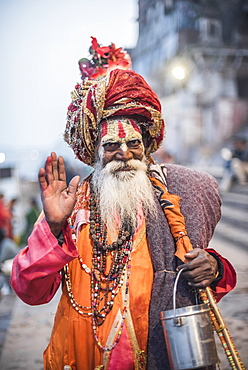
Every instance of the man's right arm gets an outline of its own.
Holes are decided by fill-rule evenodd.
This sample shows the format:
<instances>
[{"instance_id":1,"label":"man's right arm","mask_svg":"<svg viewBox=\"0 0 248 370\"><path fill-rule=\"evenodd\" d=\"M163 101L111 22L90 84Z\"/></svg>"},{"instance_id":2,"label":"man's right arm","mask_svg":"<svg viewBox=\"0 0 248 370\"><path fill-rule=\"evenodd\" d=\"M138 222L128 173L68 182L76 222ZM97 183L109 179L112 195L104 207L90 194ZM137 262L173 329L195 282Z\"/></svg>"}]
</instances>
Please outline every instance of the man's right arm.
<instances>
[{"instance_id":1,"label":"man's right arm","mask_svg":"<svg viewBox=\"0 0 248 370\"><path fill-rule=\"evenodd\" d=\"M26 303L32 305L37 305L47 303L52 299L60 285L62 277L61 271L65 265L79 255L72 239L69 225L65 224L62 231L64 236L65 243L60 247L57 239L51 231L47 222L44 217L35 227L31 235L28 240L28 246L20 251L18 255L14 259L11 278L11 285L18 296Z\"/></svg>"}]
</instances>

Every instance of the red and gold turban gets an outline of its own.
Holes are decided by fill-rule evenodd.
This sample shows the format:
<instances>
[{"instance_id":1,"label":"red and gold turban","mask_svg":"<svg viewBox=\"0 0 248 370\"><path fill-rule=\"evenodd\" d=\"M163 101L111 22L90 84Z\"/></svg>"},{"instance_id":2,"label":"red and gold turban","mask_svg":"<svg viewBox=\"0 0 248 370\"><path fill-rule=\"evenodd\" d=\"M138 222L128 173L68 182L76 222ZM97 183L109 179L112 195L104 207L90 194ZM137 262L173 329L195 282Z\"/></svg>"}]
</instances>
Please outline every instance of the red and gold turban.
<instances>
[{"instance_id":1,"label":"red and gold turban","mask_svg":"<svg viewBox=\"0 0 248 370\"><path fill-rule=\"evenodd\" d=\"M72 93L72 102L68 108L67 124L64 135L65 140L73 150L76 155L80 160L89 165L93 165L95 161L95 150L98 138L100 124L103 119L115 116L131 116L136 118L142 131L142 134L147 155L157 150L163 139L164 133L164 122L161 115L161 106L157 96L143 78L143 77L131 70L114 69L98 80L97 81L86 79L80 84L75 85L75 89Z\"/></svg>"}]
</instances>

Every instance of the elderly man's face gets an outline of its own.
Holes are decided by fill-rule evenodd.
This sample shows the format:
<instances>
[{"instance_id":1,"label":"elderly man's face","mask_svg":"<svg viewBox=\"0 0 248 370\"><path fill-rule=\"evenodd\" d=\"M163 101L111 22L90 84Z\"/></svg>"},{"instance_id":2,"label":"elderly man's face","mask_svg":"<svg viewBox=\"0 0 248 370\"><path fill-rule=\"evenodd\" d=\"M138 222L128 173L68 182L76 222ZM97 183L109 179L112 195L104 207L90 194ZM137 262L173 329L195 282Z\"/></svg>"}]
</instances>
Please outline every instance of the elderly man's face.
<instances>
[{"instance_id":1,"label":"elderly man's face","mask_svg":"<svg viewBox=\"0 0 248 370\"><path fill-rule=\"evenodd\" d=\"M100 143L99 150L100 157L104 166L108 163L114 160L126 162L131 159L141 160L144 156L144 147L141 134L139 129L135 121L130 119L116 119L108 122L106 121L102 124L101 131L101 139Z\"/></svg>"}]
</instances>

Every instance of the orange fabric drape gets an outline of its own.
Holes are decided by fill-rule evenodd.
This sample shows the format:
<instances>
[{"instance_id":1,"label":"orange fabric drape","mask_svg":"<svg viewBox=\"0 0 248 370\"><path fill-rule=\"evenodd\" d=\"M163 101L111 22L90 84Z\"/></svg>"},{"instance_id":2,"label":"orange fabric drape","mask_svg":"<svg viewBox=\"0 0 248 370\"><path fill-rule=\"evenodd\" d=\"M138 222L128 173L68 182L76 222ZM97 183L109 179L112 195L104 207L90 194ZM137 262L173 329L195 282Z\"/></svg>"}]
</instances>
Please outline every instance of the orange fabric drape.
<instances>
[{"instance_id":1,"label":"orange fabric drape","mask_svg":"<svg viewBox=\"0 0 248 370\"><path fill-rule=\"evenodd\" d=\"M171 232L173 236L176 241L176 250L175 255L185 263L185 259L184 255L188 252L193 249L191 242L187 234L186 227L185 219L180 209L180 197L176 195L169 193L163 183L154 177L150 177L151 183L152 181L153 186L160 188L161 192L161 199L167 200L172 203L173 206L169 206L164 208L163 210L167 219Z\"/></svg>"}]
</instances>

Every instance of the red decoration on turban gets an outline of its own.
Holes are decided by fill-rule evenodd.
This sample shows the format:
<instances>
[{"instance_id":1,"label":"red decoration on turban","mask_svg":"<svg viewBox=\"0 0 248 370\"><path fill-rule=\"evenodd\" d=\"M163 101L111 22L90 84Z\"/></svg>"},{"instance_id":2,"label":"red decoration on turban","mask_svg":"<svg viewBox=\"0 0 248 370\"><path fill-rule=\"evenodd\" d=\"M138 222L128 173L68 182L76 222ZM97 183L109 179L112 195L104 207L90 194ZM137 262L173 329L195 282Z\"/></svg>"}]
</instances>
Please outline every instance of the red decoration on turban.
<instances>
[{"instance_id":1,"label":"red decoration on turban","mask_svg":"<svg viewBox=\"0 0 248 370\"><path fill-rule=\"evenodd\" d=\"M130 56L126 51L121 48L117 48L113 42L108 46L100 46L96 38L91 36L91 46L89 50L90 54L90 58L83 58L78 61L81 74L81 78L83 79L87 78L91 80L96 80L106 75L108 71L109 71L115 68L126 69L131 69L132 62Z\"/></svg>"}]
</instances>

